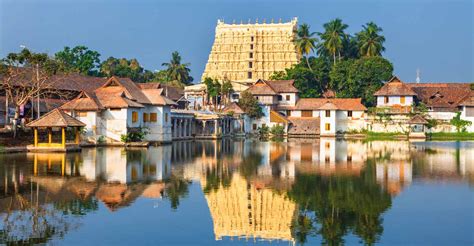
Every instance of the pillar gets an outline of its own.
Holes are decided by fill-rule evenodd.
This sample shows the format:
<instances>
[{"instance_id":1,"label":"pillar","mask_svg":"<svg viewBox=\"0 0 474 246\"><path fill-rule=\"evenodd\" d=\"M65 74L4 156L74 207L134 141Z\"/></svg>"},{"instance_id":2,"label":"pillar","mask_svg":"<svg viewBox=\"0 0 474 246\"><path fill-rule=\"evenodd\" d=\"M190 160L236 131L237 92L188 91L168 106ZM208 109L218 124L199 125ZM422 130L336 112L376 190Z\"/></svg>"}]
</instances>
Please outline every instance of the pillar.
<instances>
[{"instance_id":1,"label":"pillar","mask_svg":"<svg viewBox=\"0 0 474 246\"><path fill-rule=\"evenodd\" d=\"M182 121L183 120L179 119L178 118L177 123L178 137L181 138L182 136Z\"/></svg>"},{"instance_id":2,"label":"pillar","mask_svg":"<svg viewBox=\"0 0 474 246\"><path fill-rule=\"evenodd\" d=\"M80 143L80 134L78 129L77 128L76 126L75 131L75 143L78 144Z\"/></svg>"},{"instance_id":3,"label":"pillar","mask_svg":"<svg viewBox=\"0 0 474 246\"><path fill-rule=\"evenodd\" d=\"M62 147L65 148L66 144L65 129L64 127L61 128L62 132Z\"/></svg>"},{"instance_id":4,"label":"pillar","mask_svg":"<svg viewBox=\"0 0 474 246\"><path fill-rule=\"evenodd\" d=\"M48 128L48 144L51 144L52 142L52 132L51 134L52 129L50 128Z\"/></svg>"},{"instance_id":5,"label":"pillar","mask_svg":"<svg viewBox=\"0 0 474 246\"><path fill-rule=\"evenodd\" d=\"M38 129L36 128L34 128L34 147L38 147Z\"/></svg>"},{"instance_id":6,"label":"pillar","mask_svg":"<svg viewBox=\"0 0 474 246\"><path fill-rule=\"evenodd\" d=\"M65 172L65 155L62 155L61 160L61 175L64 176ZM62 129L64 129L63 127Z\"/></svg>"},{"instance_id":7,"label":"pillar","mask_svg":"<svg viewBox=\"0 0 474 246\"><path fill-rule=\"evenodd\" d=\"M173 117L171 121L172 123L172 137L175 138L176 136L176 119L174 118Z\"/></svg>"},{"instance_id":8,"label":"pillar","mask_svg":"<svg viewBox=\"0 0 474 246\"><path fill-rule=\"evenodd\" d=\"M188 126L188 119L184 119L183 130L183 135L184 137L188 137L188 128L187 130Z\"/></svg>"},{"instance_id":9,"label":"pillar","mask_svg":"<svg viewBox=\"0 0 474 246\"><path fill-rule=\"evenodd\" d=\"M203 123L202 135L205 135L206 133L206 121L204 120L202 121Z\"/></svg>"}]
</instances>

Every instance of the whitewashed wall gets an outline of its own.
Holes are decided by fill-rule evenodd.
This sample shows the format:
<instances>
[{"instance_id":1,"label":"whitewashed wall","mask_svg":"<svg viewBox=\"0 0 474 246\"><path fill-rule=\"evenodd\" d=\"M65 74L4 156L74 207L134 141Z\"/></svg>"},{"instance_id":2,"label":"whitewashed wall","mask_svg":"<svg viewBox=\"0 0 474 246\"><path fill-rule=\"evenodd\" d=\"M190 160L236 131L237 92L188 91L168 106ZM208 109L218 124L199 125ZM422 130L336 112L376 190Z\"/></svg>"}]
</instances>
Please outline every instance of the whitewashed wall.
<instances>
[{"instance_id":1,"label":"whitewashed wall","mask_svg":"<svg viewBox=\"0 0 474 246\"><path fill-rule=\"evenodd\" d=\"M385 96L377 96L377 106L380 107L391 106L396 105L407 106L411 106L413 103L413 96L405 96L405 102L403 105L400 101L401 96L388 96L389 100L388 103L385 103Z\"/></svg>"}]
</instances>

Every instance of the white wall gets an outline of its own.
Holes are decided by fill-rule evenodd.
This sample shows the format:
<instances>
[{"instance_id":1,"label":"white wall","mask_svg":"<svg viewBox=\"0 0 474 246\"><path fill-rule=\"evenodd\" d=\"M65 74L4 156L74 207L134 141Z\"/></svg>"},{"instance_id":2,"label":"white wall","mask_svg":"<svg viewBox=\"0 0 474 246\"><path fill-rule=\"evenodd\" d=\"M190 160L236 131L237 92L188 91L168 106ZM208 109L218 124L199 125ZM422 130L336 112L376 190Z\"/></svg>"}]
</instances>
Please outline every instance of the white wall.
<instances>
[{"instance_id":1,"label":"white wall","mask_svg":"<svg viewBox=\"0 0 474 246\"><path fill-rule=\"evenodd\" d=\"M171 141L171 114L169 106L158 106L148 105L142 110L142 114L147 112L151 120L150 113L157 113L157 122L144 122L143 127L147 128L148 133L145 137L145 141L163 142L167 142ZM165 114L169 115L168 116L168 121L165 121ZM140 116L143 117L143 115Z\"/></svg>"},{"instance_id":2,"label":"white wall","mask_svg":"<svg viewBox=\"0 0 474 246\"><path fill-rule=\"evenodd\" d=\"M385 103L385 96L377 96L377 106L379 107L383 107L396 105L407 106L411 106L413 103L413 96L405 96L405 103L403 104L400 103L400 96L388 96L389 100L388 103Z\"/></svg>"},{"instance_id":3,"label":"white wall","mask_svg":"<svg viewBox=\"0 0 474 246\"><path fill-rule=\"evenodd\" d=\"M282 93L278 94L281 95L282 99L281 101L278 101L278 105L292 106L296 105L297 97L296 93ZM286 100L287 95L288 96L290 97L289 100Z\"/></svg>"},{"instance_id":4,"label":"white wall","mask_svg":"<svg viewBox=\"0 0 474 246\"><path fill-rule=\"evenodd\" d=\"M100 117L97 118L97 134L116 141L121 141L120 139L121 135L127 133L127 124L129 120L131 123L131 110L125 108L120 109L112 109L114 110L108 109L104 110L100 113ZM130 118L127 117L130 115Z\"/></svg>"},{"instance_id":5,"label":"white wall","mask_svg":"<svg viewBox=\"0 0 474 246\"><path fill-rule=\"evenodd\" d=\"M461 119L471 121L472 123L471 125L467 127L467 131L470 132L474 132L474 115L472 116L467 116L467 109L474 110L474 106L463 106L462 108L461 115Z\"/></svg>"},{"instance_id":6,"label":"white wall","mask_svg":"<svg viewBox=\"0 0 474 246\"><path fill-rule=\"evenodd\" d=\"M320 118L320 134L323 135L335 135L336 133L336 111L334 110L330 110L330 117L326 117L326 113L324 112L327 110L321 110L320 113L321 117ZM325 127L326 123L329 123L330 125L330 130L328 131L326 131Z\"/></svg>"},{"instance_id":7,"label":"white wall","mask_svg":"<svg viewBox=\"0 0 474 246\"><path fill-rule=\"evenodd\" d=\"M75 118L87 125L84 128L84 130L81 135L83 140L91 141L95 141L97 136L97 112L93 111L89 111L87 112L83 112L87 115L83 116L79 116L76 112L75 117Z\"/></svg>"}]
</instances>

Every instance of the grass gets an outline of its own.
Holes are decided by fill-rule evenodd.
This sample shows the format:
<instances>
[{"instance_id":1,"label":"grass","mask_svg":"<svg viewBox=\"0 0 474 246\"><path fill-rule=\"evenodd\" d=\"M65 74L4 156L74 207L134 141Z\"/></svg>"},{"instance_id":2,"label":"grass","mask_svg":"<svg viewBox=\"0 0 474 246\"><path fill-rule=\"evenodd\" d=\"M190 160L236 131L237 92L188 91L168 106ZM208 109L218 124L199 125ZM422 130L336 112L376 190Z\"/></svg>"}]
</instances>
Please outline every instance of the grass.
<instances>
[{"instance_id":1,"label":"grass","mask_svg":"<svg viewBox=\"0 0 474 246\"><path fill-rule=\"evenodd\" d=\"M398 137L402 137L404 138L408 136L404 133L398 132L376 132L368 131L366 134L366 139L369 140L394 140L400 138Z\"/></svg>"},{"instance_id":2,"label":"grass","mask_svg":"<svg viewBox=\"0 0 474 246\"><path fill-rule=\"evenodd\" d=\"M474 132L440 132L436 133L431 133L429 138L432 140L474 140Z\"/></svg>"}]
</instances>

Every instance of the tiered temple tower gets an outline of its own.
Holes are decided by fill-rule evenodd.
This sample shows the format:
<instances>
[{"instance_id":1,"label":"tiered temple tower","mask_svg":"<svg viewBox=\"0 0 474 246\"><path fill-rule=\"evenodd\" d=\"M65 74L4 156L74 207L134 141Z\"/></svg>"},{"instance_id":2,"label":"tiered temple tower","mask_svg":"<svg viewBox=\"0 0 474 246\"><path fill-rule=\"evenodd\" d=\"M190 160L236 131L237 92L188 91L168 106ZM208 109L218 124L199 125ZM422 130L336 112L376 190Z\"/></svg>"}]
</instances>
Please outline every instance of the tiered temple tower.
<instances>
[{"instance_id":1,"label":"tiered temple tower","mask_svg":"<svg viewBox=\"0 0 474 246\"><path fill-rule=\"evenodd\" d=\"M294 42L297 25L297 17L288 22L270 23L258 23L258 19L255 24L226 24L223 20L218 20L215 34L215 40L204 72L202 76L202 81L207 77L222 80L227 79L234 82L245 82L252 83L260 79L268 79L276 71L282 71L290 67L298 62L300 58Z\"/></svg>"}]
</instances>

